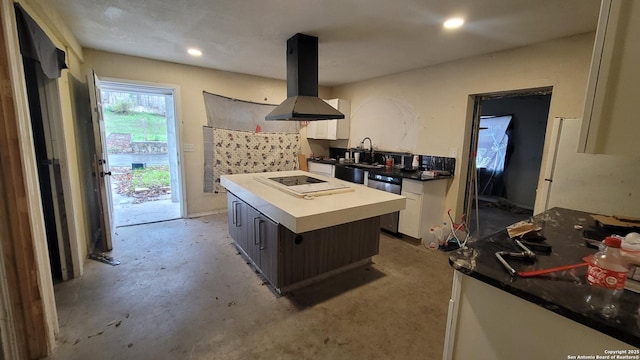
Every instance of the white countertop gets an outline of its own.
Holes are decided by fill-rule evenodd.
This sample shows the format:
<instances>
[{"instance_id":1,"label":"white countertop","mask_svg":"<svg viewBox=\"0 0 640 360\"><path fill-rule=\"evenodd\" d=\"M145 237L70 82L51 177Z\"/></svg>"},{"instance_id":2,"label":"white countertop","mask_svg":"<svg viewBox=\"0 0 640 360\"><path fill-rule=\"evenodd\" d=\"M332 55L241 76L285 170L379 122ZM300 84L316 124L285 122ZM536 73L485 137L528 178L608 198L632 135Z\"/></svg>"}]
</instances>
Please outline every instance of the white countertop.
<instances>
[{"instance_id":1,"label":"white countertop","mask_svg":"<svg viewBox=\"0 0 640 360\"><path fill-rule=\"evenodd\" d=\"M265 215L296 233L300 233L364 219L401 210L405 208L406 197L370 188L365 186L302 171L290 171L226 175L221 175L221 184L228 190ZM344 192L312 197L308 199L297 197L265 183L265 179L272 177L290 176L305 175L327 181L333 184L351 187L353 191Z\"/></svg>"}]
</instances>

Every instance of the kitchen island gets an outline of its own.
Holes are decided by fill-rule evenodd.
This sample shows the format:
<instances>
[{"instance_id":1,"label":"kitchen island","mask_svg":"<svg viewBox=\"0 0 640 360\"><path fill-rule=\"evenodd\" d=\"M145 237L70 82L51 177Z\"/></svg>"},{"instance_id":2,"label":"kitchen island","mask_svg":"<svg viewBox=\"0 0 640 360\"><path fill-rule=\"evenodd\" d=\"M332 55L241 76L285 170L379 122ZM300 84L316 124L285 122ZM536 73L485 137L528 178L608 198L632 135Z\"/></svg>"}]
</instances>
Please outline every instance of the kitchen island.
<instances>
[{"instance_id":1,"label":"kitchen island","mask_svg":"<svg viewBox=\"0 0 640 360\"><path fill-rule=\"evenodd\" d=\"M620 314L614 320L605 320L590 310L584 299L589 292L589 286L586 282L586 266L535 277L524 278L510 275L494 255L499 251L520 251L509 237L505 229L497 233L469 244L469 248L451 253L449 259L451 266L455 269L443 359L552 359L601 358L640 359L640 332L638 312L640 305L640 295L626 289L622 297ZM536 262L530 262L506 259L517 272L544 269L583 262L583 257L593 254L598 250L587 247L582 236L582 229L596 229L595 220L587 213L559 208L554 208L534 217L542 229L540 233L546 238L545 243L552 246L551 253L536 252Z\"/></svg>"},{"instance_id":2,"label":"kitchen island","mask_svg":"<svg viewBox=\"0 0 640 360\"><path fill-rule=\"evenodd\" d=\"M278 292L282 293L343 271L372 262L370 258L379 252L379 216L404 209L405 197L302 171L285 171L278 172L225 175L221 176L221 184L228 190L229 231L237 245ZM313 179L312 183L290 186L285 179ZM310 191L298 194L290 189L299 189L308 185ZM325 185L315 192L314 185Z\"/></svg>"}]
</instances>

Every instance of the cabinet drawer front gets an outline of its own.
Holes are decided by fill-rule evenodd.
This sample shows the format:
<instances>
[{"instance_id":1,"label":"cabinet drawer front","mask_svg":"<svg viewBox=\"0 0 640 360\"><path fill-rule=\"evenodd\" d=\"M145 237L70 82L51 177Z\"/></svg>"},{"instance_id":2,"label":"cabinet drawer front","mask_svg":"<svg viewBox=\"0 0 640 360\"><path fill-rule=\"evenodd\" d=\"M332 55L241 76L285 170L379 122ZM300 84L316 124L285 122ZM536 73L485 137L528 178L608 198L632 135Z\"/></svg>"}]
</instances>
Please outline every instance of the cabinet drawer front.
<instances>
[{"instance_id":1,"label":"cabinet drawer front","mask_svg":"<svg viewBox=\"0 0 640 360\"><path fill-rule=\"evenodd\" d=\"M334 165L330 164L326 164L314 162L310 161L308 164L308 171L312 173L329 177L333 177L334 169Z\"/></svg>"},{"instance_id":2,"label":"cabinet drawer front","mask_svg":"<svg viewBox=\"0 0 640 360\"><path fill-rule=\"evenodd\" d=\"M400 211L399 222L399 232L417 239L421 238L422 199L421 197L410 193L403 192L403 196L407 197L405 209Z\"/></svg>"},{"instance_id":3,"label":"cabinet drawer front","mask_svg":"<svg viewBox=\"0 0 640 360\"><path fill-rule=\"evenodd\" d=\"M403 179L402 186L402 191L404 192L408 192L416 194L423 194L423 182L409 179Z\"/></svg>"}]
</instances>

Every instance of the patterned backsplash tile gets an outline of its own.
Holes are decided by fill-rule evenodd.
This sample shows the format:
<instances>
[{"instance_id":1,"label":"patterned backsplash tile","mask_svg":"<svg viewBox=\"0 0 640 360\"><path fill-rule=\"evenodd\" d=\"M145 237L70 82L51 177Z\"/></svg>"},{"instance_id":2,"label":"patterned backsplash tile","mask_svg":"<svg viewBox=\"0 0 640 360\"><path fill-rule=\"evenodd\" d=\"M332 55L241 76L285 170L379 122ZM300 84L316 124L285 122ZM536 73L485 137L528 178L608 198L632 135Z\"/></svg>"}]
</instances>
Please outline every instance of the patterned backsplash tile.
<instances>
[{"instance_id":1,"label":"patterned backsplash tile","mask_svg":"<svg viewBox=\"0 0 640 360\"><path fill-rule=\"evenodd\" d=\"M453 176L455 172L455 168L456 160L455 158L435 156L425 155L420 155L420 167L424 170L440 170L449 171Z\"/></svg>"}]
</instances>

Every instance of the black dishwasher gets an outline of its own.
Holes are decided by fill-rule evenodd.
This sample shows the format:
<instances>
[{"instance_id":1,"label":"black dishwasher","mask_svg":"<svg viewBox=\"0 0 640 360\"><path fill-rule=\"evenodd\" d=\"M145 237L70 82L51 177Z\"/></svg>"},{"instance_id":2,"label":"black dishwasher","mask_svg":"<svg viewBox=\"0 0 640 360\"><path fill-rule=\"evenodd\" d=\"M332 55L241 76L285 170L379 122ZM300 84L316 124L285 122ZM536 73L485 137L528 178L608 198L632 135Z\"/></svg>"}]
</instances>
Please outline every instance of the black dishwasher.
<instances>
[{"instance_id":1,"label":"black dishwasher","mask_svg":"<svg viewBox=\"0 0 640 360\"><path fill-rule=\"evenodd\" d=\"M335 178L359 184L364 184L365 174L365 170L351 166L337 165L336 164L334 176Z\"/></svg>"}]
</instances>

